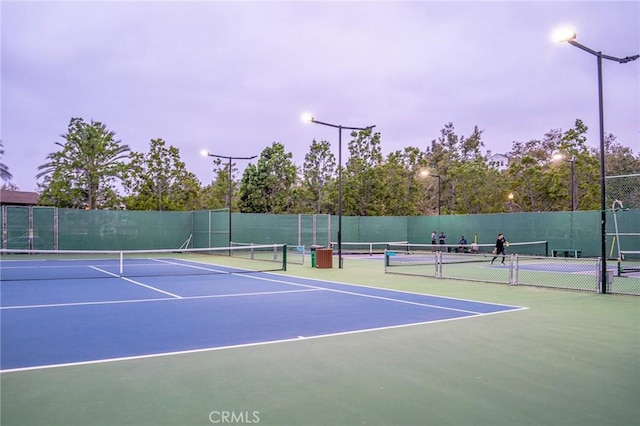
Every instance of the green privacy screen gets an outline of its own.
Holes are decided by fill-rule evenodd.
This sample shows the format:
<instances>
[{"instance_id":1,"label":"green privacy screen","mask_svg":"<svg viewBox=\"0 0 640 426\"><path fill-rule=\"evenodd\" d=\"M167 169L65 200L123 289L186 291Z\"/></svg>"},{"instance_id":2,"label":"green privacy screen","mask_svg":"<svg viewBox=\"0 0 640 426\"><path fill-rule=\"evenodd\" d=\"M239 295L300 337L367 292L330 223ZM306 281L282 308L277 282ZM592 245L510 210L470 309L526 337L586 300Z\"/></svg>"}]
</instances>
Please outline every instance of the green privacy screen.
<instances>
[{"instance_id":1,"label":"green privacy screen","mask_svg":"<svg viewBox=\"0 0 640 426\"><path fill-rule=\"evenodd\" d=\"M408 217L408 235L411 242L429 243L431 232L436 231L444 231L447 238L446 243L455 245L463 235L469 242L474 241L480 244L495 243L498 233L503 233L509 242L549 241L549 250L572 249L580 249L583 256L600 256L600 218L598 212L588 211L572 212L521 213L498 214L414 217ZM640 221L640 211L635 211L636 217Z\"/></svg>"},{"instance_id":2,"label":"green privacy screen","mask_svg":"<svg viewBox=\"0 0 640 426\"><path fill-rule=\"evenodd\" d=\"M0 218L2 222L2 247L12 249L94 249L107 250L150 249L190 247L226 247L231 243L285 243L290 245L325 246L337 241L338 217L326 215L281 215L229 213L227 210L185 212L133 211L111 211L64 209L49 207L25 207L3 206ZM559 212L393 217L357 217L343 216L342 221L342 242L394 242L429 243L431 232L445 231L448 244L456 244L463 234L468 242L494 243L499 232L504 233L510 242L547 241L549 250L579 249L586 258L600 256L601 244L600 213L596 211ZM607 212L607 253L616 258L618 242L623 251L640 250L640 209Z\"/></svg>"},{"instance_id":3,"label":"green privacy screen","mask_svg":"<svg viewBox=\"0 0 640 426\"><path fill-rule=\"evenodd\" d=\"M183 245L190 237L192 233L193 212L187 212L125 211L61 209L50 207L25 207L3 206L2 222L3 248L10 249L71 250L91 250L177 248Z\"/></svg>"}]
</instances>

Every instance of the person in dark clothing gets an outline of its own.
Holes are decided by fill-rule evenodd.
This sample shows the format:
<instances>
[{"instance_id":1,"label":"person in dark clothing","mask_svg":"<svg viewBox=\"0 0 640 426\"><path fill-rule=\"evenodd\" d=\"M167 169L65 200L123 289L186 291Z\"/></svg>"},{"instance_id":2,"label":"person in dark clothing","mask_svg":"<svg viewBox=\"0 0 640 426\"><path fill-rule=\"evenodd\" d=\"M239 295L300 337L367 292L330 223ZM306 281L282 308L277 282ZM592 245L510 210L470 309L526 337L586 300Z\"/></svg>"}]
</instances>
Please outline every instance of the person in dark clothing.
<instances>
[{"instance_id":1,"label":"person in dark clothing","mask_svg":"<svg viewBox=\"0 0 640 426\"><path fill-rule=\"evenodd\" d=\"M467 248L467 241L464 236L461 236L461 238L459 242L459 247L457 248L457 252L464 253Z\"/></svg>"},{"instance_id":2,"label":"person in dark clothing","mask_svg":"<svg viewBox=\"0 0 640 426\"><path fill-rule=\"evenodd\" d=\"M504 235L501 232L498 236L493 252L495 255L491 261L491 265L493 263L498 256L498 255L502 255L502 260L501 262L504 266L505 258L505 246L508 246L508 242L505 239Z\"/></svg>"}]
</instances>

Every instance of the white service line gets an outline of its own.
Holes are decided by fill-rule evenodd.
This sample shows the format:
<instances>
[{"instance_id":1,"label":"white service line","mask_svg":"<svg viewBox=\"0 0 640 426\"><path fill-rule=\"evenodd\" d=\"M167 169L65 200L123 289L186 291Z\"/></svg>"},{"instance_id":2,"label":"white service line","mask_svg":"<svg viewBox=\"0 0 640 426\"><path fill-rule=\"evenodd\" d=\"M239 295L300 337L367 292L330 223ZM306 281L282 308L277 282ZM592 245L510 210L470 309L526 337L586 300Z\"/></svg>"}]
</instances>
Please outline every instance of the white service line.
<instances>
[{"instance_id":1,"label":"white service line","mask_svg":"<svg viewBox=\"0 0 640 426\"><path fill-rule=\"evenodd\" d=\"M161 293L171 296L175 298L181 299L183 297L178 295L162 290L149 285L144 284L140 282L124 277L118 275L102 269L94 266L90 266L91 268L112 276L115 277L120 278L126 281L155 291Z\"/></svg>"}]
</instances>

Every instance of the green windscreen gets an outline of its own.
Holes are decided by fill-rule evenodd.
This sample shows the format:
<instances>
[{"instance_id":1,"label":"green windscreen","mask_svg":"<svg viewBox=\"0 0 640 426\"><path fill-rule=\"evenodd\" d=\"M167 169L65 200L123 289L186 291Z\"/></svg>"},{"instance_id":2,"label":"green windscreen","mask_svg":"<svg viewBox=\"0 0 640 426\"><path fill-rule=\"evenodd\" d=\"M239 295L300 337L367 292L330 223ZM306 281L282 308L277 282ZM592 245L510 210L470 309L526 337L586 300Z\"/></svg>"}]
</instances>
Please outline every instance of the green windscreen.
<instances>
[{"instance_id":1,"label":"green windscreen","mask_svg":"<svg viewBox=\"0 0 640 426\"><path fill-rule=\"evenodd\" d=\"M314 245L328 247L337 241L339 218L334 215L320 214L316 215L290 214L286 215L231 213L227 210L181 212L64 209L49 207L2 206L2 248L12 249L67 250L117 250L228 247L231 243L282 244L310 247ZM342 243L364 243L405 242L429 245L433 231L446 233L446 244L457 244L463 236L469 243L494 244L500 232L511 242L547 241L549 251L579 250L582 257L600 257L602 239L600 211L578 211L574 212L547 212L469 215L418 216L402 217L359 217L343 216L342 221ZM618 251L640 251L640 209L624 209L606 212L607 229L605 238L608 257L618 258Z\"/></svg>"}]
</instances>

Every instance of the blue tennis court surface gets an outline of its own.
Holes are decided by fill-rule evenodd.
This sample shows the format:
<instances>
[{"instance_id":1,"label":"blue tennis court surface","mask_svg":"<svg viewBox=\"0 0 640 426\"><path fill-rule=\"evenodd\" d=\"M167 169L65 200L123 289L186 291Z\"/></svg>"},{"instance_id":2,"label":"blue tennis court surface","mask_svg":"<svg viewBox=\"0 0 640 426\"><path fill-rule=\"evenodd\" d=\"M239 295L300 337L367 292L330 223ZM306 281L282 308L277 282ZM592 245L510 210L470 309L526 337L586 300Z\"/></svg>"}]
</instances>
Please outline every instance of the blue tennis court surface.
<instances>
[{"instance_id":1,"label":"blue tennis court surface","mask_svg":"<svg viewBox=\"0 0 640 426\"><path fill-rule=\"evenodd\" d=\"M2 281L0 290L1 328L1 345L0 370L5 371L104 361L277 342L466 318L525 309L519 307L448 298L308 279L261 272L253 273L123 278L117 277L77 279Z\"/></svg>"}]
</instances>

